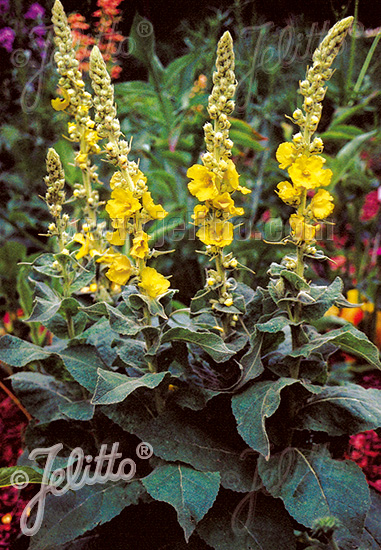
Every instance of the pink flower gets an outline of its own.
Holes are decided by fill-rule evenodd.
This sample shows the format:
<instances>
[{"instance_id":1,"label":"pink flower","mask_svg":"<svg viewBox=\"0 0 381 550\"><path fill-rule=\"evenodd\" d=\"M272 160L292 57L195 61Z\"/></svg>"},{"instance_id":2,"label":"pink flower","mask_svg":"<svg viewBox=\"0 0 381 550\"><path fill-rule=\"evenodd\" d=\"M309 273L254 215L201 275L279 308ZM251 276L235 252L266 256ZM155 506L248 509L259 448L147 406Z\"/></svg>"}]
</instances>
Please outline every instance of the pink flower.
<instances>
[{"instance_id":1,"label":"pink flower","mask_svg":"<svg viewBox=\"0 0 381 550\"><path fill-rule=\"evenodd\" d=\"M14 30L9 27L5 27L0 30L0 46L4 48L10 53L12 52L14 39L15 39L15 34Z\"/></svg>"}]
</instances>

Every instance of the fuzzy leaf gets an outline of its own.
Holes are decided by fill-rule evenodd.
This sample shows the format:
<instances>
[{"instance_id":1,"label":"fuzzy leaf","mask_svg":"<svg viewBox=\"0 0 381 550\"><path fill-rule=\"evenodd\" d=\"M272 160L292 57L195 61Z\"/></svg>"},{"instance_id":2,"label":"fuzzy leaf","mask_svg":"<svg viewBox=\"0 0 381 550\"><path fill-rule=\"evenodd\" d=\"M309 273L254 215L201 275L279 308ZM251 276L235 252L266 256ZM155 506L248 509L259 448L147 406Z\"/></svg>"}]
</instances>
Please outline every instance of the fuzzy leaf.
<instances>
[{"instance_id":1,"label":"fuzzy leaf","mask_svg":"<svg viewBox=\"0 0 381 550\"><path fill-rule=\"evenodd\" d=\"M295 520L310 529L319 518L333 516L339 520L342 526L337 534L338 540L355 541L361 536L366 515L370 505L369 489L364 475L359 467L353 461L341 461L333 460L325 449L321 448L317 450L305 451L295 448L289 448L284 452L270 458L267 463L261 456L258 462L259 473L266 488L274 497L278 497L282 499L287 510Z\"/></svg>"},{"instance_id":2,"label":"fuzzy leaf","mask_svg":"<svg viewBox=\"0 0 381 550\"><path fill-rule=\"evenodd\" d=\"M47 495L43 523L39 530L31 539L29 550L53 550L57 546L73 540L87 531L92 529L109 521L120 513L125 507L137 503L139 498L143 491L142 487L139 481L126 482L121 481L86 486L76 491L69 491L65 494L59 496Z\"/></svg>"},{"instance_id":3,"label":"fuzzy leaf","mask_svg":"<svg viewBox=\"0 0 381 550\"><path fill-rule=\"evenodd\" d=\"M28 466L23 466L19 465L16 466L0 468L0 488L8 487L12 485L16 482L24 484L24 482L41 484L42 480L42 474L36 471L32 468Z\"/></svg>"},{"instance_id":4,"label":"fuzzy leaf","mask_svg":"<svg viewBox=\"0 0 381 550\"><path fill-rule=\"evenodd\" d=\"M156 500L163 501L174 507L177 513L179 523L183 529L186 541L188 542L189 538L195 529L197 524L205 515L212 506L217 496L220 485L220 476L218 472L202 472L195 470L189 466L182 464L163 464L155 469L153 472L142 480L143 485L151 496Z\"/></svg>"},{"instance_id":5,"label":"fuzzy leaf","mask_svg":"<svg viewBox=\"0 0 381 550\"><path fill-rule=\"evenodd\" d=\"M337 436L345 434L351 435L364 431L375 429L381 426L381 390L375 389L366 389L354 384L350 384L343 386L325 387L319 395L312 395L298 413L297 426L303 429L325 431L332 435Z\"/></svg>"},{"instance_id":6,"label":"fuzzy leaf","mask_svg":"<svg viewBox=\"0 0 381 550\"><path fill-rule=\"evenodd\" d=\"M152 389L159 385L168 373L169 372L153 373L146 374L139 378L132 378L125 375L114 372L110 372L103 369L98 369L98 379L94 394L92 398L92 404L97 405L113 404L121 402L133 392L140 387L144 387Z\"/></svg>"},{"instance_id":7,"label":"fuzzy leaf","mask_svg":"<svg viewBox=\"0 0 381 550\"><path fill-rule=\"evenodd\" d=\"M0 340L0 360L14 367L22 367L27 365L33 361L45 359L49 357L51 353L38 346L11 335L4 335Z\"/></svg>"},{"instance_id":8,"label":"fuzzy leaf","mask_svg":"<svg viewBox=\"0 0 381 550\"><path fill-rule=\"evenodd\" d=\"M343 327L326 333L313 339L306 344L288 354L293 357L303 356L307 358L312 353L328 343L334 344L338 346L344 351L360 357L372 365L380 369L381 367L378 348L370 342L366 335L357 329L349 323Z\"/></svg>"},{"instance_id":9,"label":"fuzzy leaf","mask_svg":"<svg viewBox=\"0 0 381 550\"><path fill-rule=\"evenodd\" d=\"M95 391L98 376L97 369L102 369L106 367L98 355L96 350L93 346L85 345L78 345L69 347L59 352L59 354L67 369L76 381L85 388L91 392Z\"/></svg>"},{"instance_id":10,"label":"fuzzy leaf","mask_svg":"<svg viewBox=\"0 0 381 550\"><path fill-rule=\"evenodd\" d=\"M35 292L35 298L33 310L31 316L25 321L30 322L39 322L44 323L55 315L61 307L61 300L59 296L44 283L36 281L34 292Z\"/></svg>"},{"instance_id":11,"label":"fuzzy leaf","mask_svg":"<svg viewBox=\"0 0 381 550\"><path fill-rule=\"evenodd\" d=\"M176 327L169 330L163 334L161 341L163 343L169 342L175 340L185 341L199 346L211 356L214 361L219 362L223 362L228 360L234 355L234 351L232 351L226 346L221 338L215 334L210 332L206 333L196 332L186 328Z\"/></svg>"}]
</instances>

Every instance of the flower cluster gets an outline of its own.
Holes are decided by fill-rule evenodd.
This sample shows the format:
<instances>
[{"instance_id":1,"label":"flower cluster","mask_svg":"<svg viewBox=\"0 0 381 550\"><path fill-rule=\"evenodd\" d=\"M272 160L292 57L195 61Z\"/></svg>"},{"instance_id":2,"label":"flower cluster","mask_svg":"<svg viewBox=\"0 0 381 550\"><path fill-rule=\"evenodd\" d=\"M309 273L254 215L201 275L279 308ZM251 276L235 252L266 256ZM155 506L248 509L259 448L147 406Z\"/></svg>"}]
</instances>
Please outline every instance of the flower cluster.
<instances>
[{"instance_id":1,"label":"flower cluster","mask_svg":"<svg viewBox=\"0 0 381 550\"><path fill-rule=\"evenodd\" d=\"M106 275L109 279L121 285L126 283L132 275L136 275L139 281L139 285L144 292L153 299L165 293L169 287L169 281L153 268L147 267L146 262L152 254L148 244L149 236L144 230L144 225L151 220L162 219L168 214L161 205L155 204L147 186L147 179L139 168L138 164L127 159L130 151L130 144L121 138L120 124L116 114L116 108L114 102L114 90L103 58L99 49L95 46L92 51L90 58L90 74L95 95L94 106L96 113L97 133L108 141L105 147L108 161L118 169L111 178L110 185L112 190L111 197L106 206L106 210L112 220L113 232L108 234L107 237L111 245L129 248L129 256L135 261L133 266L126 254L116 253L109 253L104 255L110 266ZM132 247L128 239L132 235Z\"/></svg>"},{"instance_id":2,"label":"flower cluster","mask_svg":"<svg viewBox=\"0 0 381 550\"><path fill-rule=\"evenodd\" d=\"M239 184L239 175L233 162L230 157L233 143L229 138L229 129L231 125L228 116L234 111L234 103L233 99L237 85L234 72L234 56L232 39L229 32L225 32L219 41L217 51L216 70L213 75L213 81L214 85L208 101L208 113L213 123L207 122L204 126L205 141L207 151L202 158L203 165L194 165L188 169L187 174L191 181L188 185L189 190L202 204L196 205L192 217L199 228L197 236L207 247L207 253L216 258L216 265L217 271L210 270L208 274L208 284L212 286L217 285L221 291L221 302L228 306L233 304L232 298L227 289L227 283L225 269L237 267L237 261L231 254L224 256L223 248L232 243L234 226L230 220L235 216L244 214L243 208L236 207L232 195L236 191L246 194L252 192Z\"/></svg>"},{"instance_id":3,"label":"flower cluster","mask_svg":"<svg viewBox=\"0 0 381 550\"><path fill-rule=\"evenodd\" d=\"M307 70L306 77L300 84L300 93L304 96L303 109L296 109L293 114L292 121L300 127L300 131L293 136L292 142L282 143L277 150L276 157L281 169L287 169L292 182L286 181L280 182L277 187L277 192L282 201L294 207L297 211L289 217L293 240L303 251L314 252L314 248L310 246L314 241L319 224L317 222L326 218L331 214L334 208L333 197L324 187L330 184L332 176L331 170L324 168L325 159L321 155L323 148L323 141L317 137L311 139L316 130L321 117L322 107L321 103L324 98L326 89L323 85L331 76L333 72L330 67L353 20L352 16L348 17L335 25L314 53L312 67ZM308 203L308 199L312 194L312 200Z\"/></svg>"}]
</instances>

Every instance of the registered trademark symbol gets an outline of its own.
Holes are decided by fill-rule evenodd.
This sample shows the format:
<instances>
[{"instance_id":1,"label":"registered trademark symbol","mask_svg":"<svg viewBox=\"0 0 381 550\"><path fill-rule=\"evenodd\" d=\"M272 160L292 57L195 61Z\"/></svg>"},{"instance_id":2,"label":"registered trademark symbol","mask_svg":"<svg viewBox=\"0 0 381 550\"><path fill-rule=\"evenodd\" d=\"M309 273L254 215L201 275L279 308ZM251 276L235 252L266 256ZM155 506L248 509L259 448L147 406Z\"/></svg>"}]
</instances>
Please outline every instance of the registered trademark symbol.
<instances>
[{"instance_id":1,"label":"registered trademark symbol","mask_svg":"<svg viewBox=\"0 0 381 550\"><path fill-rule=\"evenodd\" d=\"M142 443L139 443L136 449L136 453L139 459L150 459L153 454L153 450L152 446L148 443L144 442L140 442Z\"/></svg>"}]
</instances>

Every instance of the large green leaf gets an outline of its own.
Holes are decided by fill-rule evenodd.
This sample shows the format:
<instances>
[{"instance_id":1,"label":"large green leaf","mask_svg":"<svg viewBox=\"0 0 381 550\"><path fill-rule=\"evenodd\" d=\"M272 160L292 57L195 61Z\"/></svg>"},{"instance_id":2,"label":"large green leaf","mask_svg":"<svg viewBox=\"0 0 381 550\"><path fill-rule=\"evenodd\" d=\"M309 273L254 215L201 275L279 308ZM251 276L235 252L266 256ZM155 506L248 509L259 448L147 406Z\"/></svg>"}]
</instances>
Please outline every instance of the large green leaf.
<instances>
[{"instance_id":1,"label":"large green leaf","mask_svg":"<svg viewBox=\"0 0 381 550\"><path fill-rule=\"evenodd\" d=\"M29 322L39 322L44 323L55 315L61 307L61 298L44 283L36 281L34 292L35 292L35 299L32 313L27 320Z\"/></svg>"},{"instance_id":2,"label":"large green leaf","mask_svg":"<svg viewBox=\"0 0 381 550\"><path fill-rule=\"evenodd\" d=\"M254 467L248 455L239 452L237 448L221 442L216 438L203 430L197 421L200 417L189 411L179 411L167 411L151 421L145 412L145 421L141 420L135 414L135 419L131 417L132 411L124 422L114 416L116 422L136 434L143 440L151 444L155 455L165 460L172 461L180 461L191 465L198 470L220 472L222 486L236 491L243 492L251 490L254 472Z\"/></svg>"},{"instance_id":3,"label":"large green leaf","mask_svg":"<svg viewBox=\"0 0 381 550\"><path fill-rule=\"evenodd\" d=\"M123 360L123 362L132 367L138 368L147 368L147 363L144 358L146 351L146 347L144 342L137 340L130 339L126 339L124 345L118 349L117 353L119 357Z\"/></svg>"},{"instance_id":4,"label":"large green leaf","mask_svg":"<svg viewBox=\"0 0 381 550\"><path fill-rule=\"evenodd\" d=\"M360 386L353 384L335 387L327 387L323 389L319 395L312 395L299 411L296 421L298 427L302 429L307 429L327 432L331 435L355 434L360 432L377 428L381 426L381 390L375 389L365 389Z\"/></svg>"},{"instance_id":5,"label":"large green leaf","mask_svg":"<svg viewBox=\"0 0 381 550\"><path fill-rule=\"evenodd\" d=\"M326 449L322 448L306 451L295 448L288 448L283 453L273 456L267 461L260 456L258 462L258 470L266 489L274 496L282 499L287 510L296 521L307 527L311 528L318 519L329 516L333 516L339 520L341 527L338 533L338 540L358 542L362 532L366 515L370 505L369 489L364 475L359 467L352 461L338 461L331 458Z\"/></svg>"},{"instance_id":6,"label":"large green leaf","mask_svg":"<svg viewBox=\"0 0 381 550\"><path fill-rule=\"evenodd\" d=\"M208 333L195 332L186 328L176 327L170 329L162 335L162 343L178 340L196 344L206 351L216 362L221 362L226 361L232 357L235 352L230 350L224 343L220 337L213 333L208 332Z\"/></svg>"},{"instance_id":7,"label":"large green leaf","mask_svg":"<svg viewBox=\"0 0 381 550\"><path fill-rule=\"evenodd\" d=\"M59 352L59 355L64 363L66 368L77 382L92 393L95 389L98 377L98 369L104 369L106 366L98 355L96 348L95 347L83 344L69 347Z\"/></svg>"},{"instance_id":8,"label":"large green leaf","mask_svg":"<svg viewBox=\"0 0 381 550\"><path fill-rule=\"evenodd\" d=\"M379 492L373 491L371 489L371 506L368 513L365 524L364 532L362 542L362 547L368 550L379 550L381 547L381 524L380 520L381 516L381 496Z\"/></svg>"},{"instance_id":9,"label":"large green leaf","mask_svg":"<svg viewBox=\"0 0 381 550\"><path fill-rule=\"evenodd\" d=\"M261 359L261 353L263 337L263 334L259 334L255 331L250 337L250 347L246 354L241 358L240 363L242 368L242 372L241 377L235 389L237 390L245 385L249 381L259 376L263 372L264 368Z\"/></svg>"},{"instance_id":10,"label":"large green leaf","mask_svg":"<svg viewBox=\"0 0 381 550\"><path fill-rule=\"evenodd\" d=\"M374 344L370 342L366 335L357 329L352 325L348 323L344 327L331 331L326 334L314 338L304 345L288 354L293 357L303 356L307 358L312 352L317 351L328 343L334 344L338 346L344 351L360 357L377 368L381 369L380 357L380 353L378 349Z\"/></svg>"},{"instance_id":11,"label":"large green leaf","mask_svg":"<svg viewBox=\"0 0 381 550\"><path fill-rule=\"evenodd\" d=\"M224 504L218 496L216 503L197 527L197 533L212 547L216 550L241 550L245 549L258 550L295 550L296 542L290 518L280 500L254 492L246 495L239 501L229 494L229 501Z\"/></svg>"},{"instance_id":12,"label":"large green leaf","mask_svg":"<svg viewBox=\"0 0 381 550\"><path fill-rule=\"evenodd\" d=\"M136 323L134 319L126 315L118 309L104 302L99 302L91 306L82 308L83 311L92 318L100 316L107 316L109 320L112 329L119 334L130 336L136 335L142 328Z\"/></svg>"},{"instance_id":13,"label":"large green leaf","mask_svg":"<svg viewBox=\"0 0 381 550\"><path fill-rule=\"evenodd\" d=\"M0 360L14 367L22 367L27 365L33 361L45 359L49 357L51 353L38 346L11 335L4 335L0 340Z\"/></svg>"},{"instance_id":14,"label":"large green leaf","mask_svg":"<svg viewBox=\"0 0 381 550\"><path fill-rule=\"evenodd\" d=\"M139 481L126 482L118 481L84 487L76 491L69 491L63 495L57 496L47 495L43 524L37 533L31 537L30 550L51 550L64 543L75 539L87 531L92 529L109 521L116 516L127 506L137 503L143 490Z\"/></svg>"},{"instance_id":15,"label":"large green leaf","mask_svg":"<svg viewBox=\"0 0 381 550\"><path fill-rule=\"evenodd\" d=\"M114 404L122 401L133 392L140 387L144 387L152 389L158 386L169 372L153 373L146 374L140 377L133 378L126 375L107 371L103 369L98 369L98 379L94 394L92 398L92 403L96 405Z\"/></svg>"},{"instance_id":16,"label":"large green leaf","mask_svg":"<svg viewBox=\"0 0 381 550\"><path fill-rule=\"evenodd\" d=\"M41 423L47 423L59 419L66 418L60 409L61 405L71 404L73 401L73 396L69 393L67 385L62 382L56 380L51 376L35 372L20 372L11 376L13 389L31 415L38 419Z\"/></svg>"},{"instance_id":17,"label":"large green leaf","mask_svg":"<svg viewBox=\"0 0 381 550\"><path fill-rule=\"evenodd\" d=\"M302 317L308 321L317 319L320 319L332 305L334 305L341 296L343 285L343 281L337 276L330 285L326 287L320 287L311 285L310 290L311 294L315 301L311 303L303 304Z\"/></svg>"},{"instance_id":18,"label":"large green leaf","mask_svg":"<svg viewBox=\"0 0 381 550\"><path fill-rule=\"evenodd\" d=\"M286 387L298 382L299 381L292 378L282 378L276 381L264 381L256 383L241 393L236 395L232 398L232 410L237 422L237 430L242 437L251 448L260 453L267 458L270 456L270 444L265 425L266 418L270 417L275 413L279 406L281 401L281 391Z\"/></svg>"},{"instance_id":19,"label":"large green leaf","mask_svg":"<svg viewBox=\"0 0 381 550\"><path fill-rule=\"evenodd\" d=\"M220 475L216 472L202 472L195 470L189 466L182 464L164 464L159 466L148 476L141 481L149 494L156 500L163 501L174 507L177 513L179 523L183 529L186 541L187 541L195 529L197 524L205 515L212 506L217 496L220 485Z\"/></svg>"}]
</instances>

